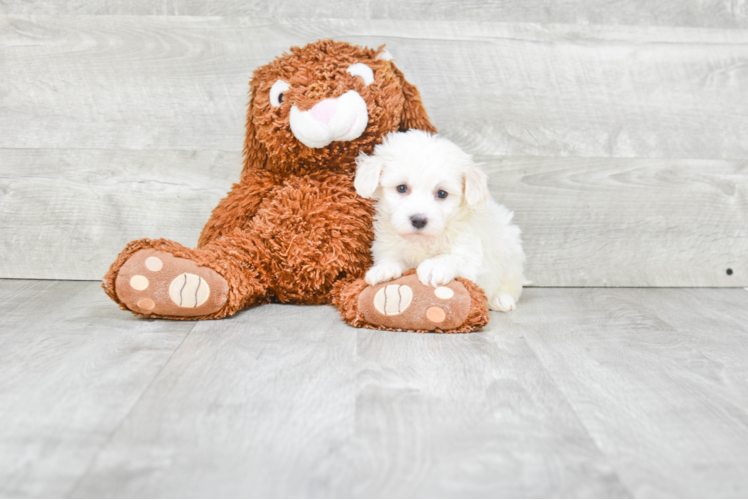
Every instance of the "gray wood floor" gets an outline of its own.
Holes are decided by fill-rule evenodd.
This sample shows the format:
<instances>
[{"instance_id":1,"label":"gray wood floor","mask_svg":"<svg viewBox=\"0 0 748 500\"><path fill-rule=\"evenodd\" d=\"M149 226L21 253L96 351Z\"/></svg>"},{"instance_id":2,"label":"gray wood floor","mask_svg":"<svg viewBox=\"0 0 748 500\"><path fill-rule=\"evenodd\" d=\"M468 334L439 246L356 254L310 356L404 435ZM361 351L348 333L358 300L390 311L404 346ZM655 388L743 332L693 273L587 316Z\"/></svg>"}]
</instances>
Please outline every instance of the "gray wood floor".
<instances>
[{"instance_id":1,"label":"gray wood floor","mask_svg":"<svg viewBox=\"0 0 748 500\"><path fill-rule=\"evenodd\" d=\"M222 321L180 322L141 320L117 309L94 282L0 280L0 496L148 497L194 496L318 496L389 497L396 496L743 497L748 493L748 292L742 289L630 289L530 288L513 314L494 314L488 329L478 334L448 336L354 330L344 325L331 307L262 306Z\"/></svg>"}]
</instances>

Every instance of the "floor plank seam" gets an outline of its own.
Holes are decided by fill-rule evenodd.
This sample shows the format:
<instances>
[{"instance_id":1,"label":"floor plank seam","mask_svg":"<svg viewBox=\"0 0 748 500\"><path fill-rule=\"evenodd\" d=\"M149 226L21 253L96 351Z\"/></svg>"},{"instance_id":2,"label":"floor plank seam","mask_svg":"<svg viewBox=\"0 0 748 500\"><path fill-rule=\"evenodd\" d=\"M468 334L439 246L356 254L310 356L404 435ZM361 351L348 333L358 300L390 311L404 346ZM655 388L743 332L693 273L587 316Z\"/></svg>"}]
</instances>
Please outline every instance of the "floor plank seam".
<instances>
[{"instance_id":1,"label":"floor plank seam","mask_svg":"<svg viewBox=\"0 0 748 500\"><path fill-rule=\"evenodd\" d=\"M169 364L186 340L193 332L199 322L195 322L193 326L184 336L182 340L174 350L148 384L138 396L136 400L128 410L122 417L105 441L94 455L90 461L84 472L65 495L64 498L73 498L73 494L88 476L93 468L102 452L108 447L115 435L116 435L135 409L140 403L144 397L164 370Z\"/></svg>"},{"instance_id":2,"label":"floor plank seam","mask_svg":"<svg viewBox=\"0 0 748 500\"><path fill-rule=\"evenodd\" d=\"M558 391L567 403L572 413L577 420L581 428L585 431L591 442L598 451L607 461L610 466L615 477L628 494L630 498L637 498L629 484L623 479L618 468L610 456L604 452L598 441L591 433L588 428L580 417L576 409L553 375L544 363L531 344L525 338L525 343L533 354L545 373L546 373Z\"/></svg>"}]
</instances>

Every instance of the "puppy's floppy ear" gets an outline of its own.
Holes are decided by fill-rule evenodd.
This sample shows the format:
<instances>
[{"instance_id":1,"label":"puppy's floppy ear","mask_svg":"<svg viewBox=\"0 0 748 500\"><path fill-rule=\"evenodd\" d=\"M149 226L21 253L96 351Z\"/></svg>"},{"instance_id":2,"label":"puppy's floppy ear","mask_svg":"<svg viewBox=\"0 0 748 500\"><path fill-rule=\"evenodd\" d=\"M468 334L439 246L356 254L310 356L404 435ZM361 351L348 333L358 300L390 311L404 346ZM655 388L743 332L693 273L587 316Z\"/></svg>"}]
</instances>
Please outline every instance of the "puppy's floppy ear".
<instances>
[{"instance_id":1,"label":"puppy's floppy ear","mask_svg":"<svg viewBox=\"0 0 748 500\"><path fill-rule=\"evenodd\" d=\"M242 173L242 179L249 171L263 167L268 157L266 148L257 138L254 120L254 115L257 109L255 105L255 94L257 91L258 84L255 77L250 84L250 97L248 107L246 122L246 132L243 150L244 162Z\"/></svg>"},{"instance_id":2,"label":"puppy's floppy ear","mask_svg":"<svg viewBox=\"0 0 748 500\"><path fill-rule=\"evenodd\" d=\"M364 198L372 198L379 186L380 178L384 163L382 159L375 155L369 156L362 152L358 156L356 160L357 168L354 184L355 189L359 195Z\"/></svg>"},{"instance_id":3,"label":"puppy's floppy ear","mask_svg":"<svg viewBox=\"0 0 748 500\"><path fill-rule=\"evenodd\" d=\"M487 202L490 197L488 186L488 175L471 162L467 166L464 181L464 188L465 200L468 206L475 208L480 206Z\"/></svg>"},{"instance_id":4,"label":"puppy's floppy ear","mask_svg":"<svg viewBox=\"0 0 748 500\"><path fill-rule=\"evenodd\" d=\"M403 74L395 65L392 55L383 46L379 47L375 59L388 60L395 74L398 78L404 95L404 103L400 121L399 131L403 132L412 129L416 129L436 133L436 129L429 119L426 111L423 105L418 89L413 85L406 81Z\"/></svg>"}]
</instances>

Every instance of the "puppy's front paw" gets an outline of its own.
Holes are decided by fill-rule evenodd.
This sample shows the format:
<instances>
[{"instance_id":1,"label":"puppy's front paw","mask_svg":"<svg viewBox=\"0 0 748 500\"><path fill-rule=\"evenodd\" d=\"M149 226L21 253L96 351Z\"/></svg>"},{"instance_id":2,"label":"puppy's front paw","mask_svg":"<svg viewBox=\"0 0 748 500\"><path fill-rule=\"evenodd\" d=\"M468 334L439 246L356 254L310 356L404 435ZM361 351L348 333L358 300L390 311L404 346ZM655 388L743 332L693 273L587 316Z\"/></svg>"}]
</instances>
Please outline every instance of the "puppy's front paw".
<instances>
[{"instance_id":1,"label":"puppy's front paw","mask_svg":"<svg viewBox=\"0 0 748 500\"><path fill-rule=\"evenodd\" d=\"M399 265L390 263L382 263L371 268L365 275L365 282L371 286L398 278L402 276L402 270Z\"/></svg>"},{"instance_id":2,"label":"puppy's front paw","mask_svg":"<svg viewBox=\"0 0 748 500\"><path fill-rule=\"evenodd\" d=\"M508 294L500 292L490 299L489 304L489 309L502 312L506 312L514 310L516 306L515 300Z\"/></svg>"},{"instance_id":3,"label":"puppy's front paw","mask_svg":"<svg viewBox=\"0 0 748 500\"><path fill-rule=\"evenodd\" d=\"M456 276L456 270L452 267L441 263L433 259L427 259L420 264L417 269L417 274L419 281L425 285L436 287L440 285L445 285L453 280Z\"/></svg>"}]
</instances>

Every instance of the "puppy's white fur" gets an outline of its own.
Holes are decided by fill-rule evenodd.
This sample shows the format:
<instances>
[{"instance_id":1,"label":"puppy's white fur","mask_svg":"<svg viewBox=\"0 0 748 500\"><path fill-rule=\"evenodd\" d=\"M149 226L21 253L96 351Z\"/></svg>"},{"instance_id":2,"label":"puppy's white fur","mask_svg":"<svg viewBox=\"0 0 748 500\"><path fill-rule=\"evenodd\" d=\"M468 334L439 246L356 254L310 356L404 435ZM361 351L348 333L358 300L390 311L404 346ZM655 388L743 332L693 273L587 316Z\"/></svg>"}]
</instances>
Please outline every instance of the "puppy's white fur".
<instances>
[{"instance_id":1,"label":"puppy's white fur","mask_svg":"<svg viewBox=\"0 0 748 500\"><path fill-rule=\"evenodd\" d=\"M511 223L513 213L490 198L486 176L465 152L448 140L420 130L390 133L376 149L371 157L361 153L357 159L355 187L361 197L377 199L377 213L374 223L375 238L372 248L374 265L366 274L366 282L371 285L400 277L405 270L416 267L419 280L426 285L437 286L446 284L458 276L472 280L482 287L487 295L489 308L498 311L513 310L522 290L524 257L519 228ZM414 216L428 219L424 227L416 228L411 220ZM397 186L406 186L407 193L400 193ZM447 192L446 198L438 198L439 191Z\"/></svg>"}]
</instances>

